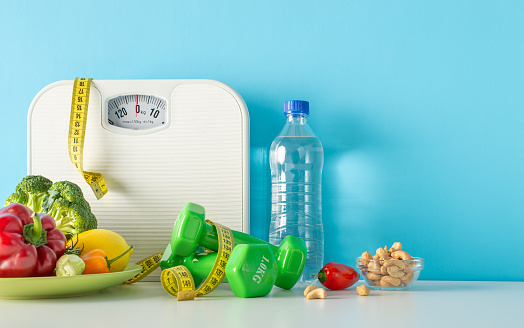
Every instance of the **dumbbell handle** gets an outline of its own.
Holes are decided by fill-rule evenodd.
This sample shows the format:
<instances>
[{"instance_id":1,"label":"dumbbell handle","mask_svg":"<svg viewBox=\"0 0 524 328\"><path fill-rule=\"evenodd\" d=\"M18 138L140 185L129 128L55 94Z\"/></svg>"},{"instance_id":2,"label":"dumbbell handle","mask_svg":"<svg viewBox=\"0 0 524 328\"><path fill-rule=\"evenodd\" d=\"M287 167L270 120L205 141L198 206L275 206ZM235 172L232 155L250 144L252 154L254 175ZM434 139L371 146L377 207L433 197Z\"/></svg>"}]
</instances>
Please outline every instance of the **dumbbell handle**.
<instances>
[{"instance_id":1,"label":"dumbbell handle","mask_svg":"<svg viewBox=\"0 0 524 328\"><path fill-rule=\"evenodd\" d=\"M216 228L206 223L205 226L205 231L201 237L199 245L205 248L216 251L218 250L218 236ZM265 244L269 245L274 254L276 255L280 248L262 240L242 232L233 230L232 231L235 245L242 244Z\"/></svg>"},{"instance_id":2,"label":"dumbbell handle","mask_svg":"<svg viewBox=\"0 0 524 328\"><path fill-rule=\"evenodd\" d=\"M208 276L210 272L214 265L216 258L217 254L216 252L205 255L201 254L193 254L187 257L180 256L172 253L170 245L168 245L165 250L161 259L160 266L162 270L180 265L184 265L191 273L195 281L195 285L199 285L204 278ZM195 262L194 259L198 259ZM223 279L226 281L228 279Z\"/></svg>"},{"instance_id":3,"label":"dumbbell handle","mask_svg":"<svg viewBox=\"0 0 524 328\"><path fill-rule=\"evenodd\" d=\"M192 203L186 203L175 222L173 229L171 243L172 249L177 255L184 256L189 256L195 249L198 245L208 249L217 251L219 245L217 232L215 227L209 224L205 220L205 209L200 205ZM271 250L275 255L279 252L279 248L259 239L238 231L232 231L235 244L263 244L270 245Z\"/></svg>"}]
</instances>

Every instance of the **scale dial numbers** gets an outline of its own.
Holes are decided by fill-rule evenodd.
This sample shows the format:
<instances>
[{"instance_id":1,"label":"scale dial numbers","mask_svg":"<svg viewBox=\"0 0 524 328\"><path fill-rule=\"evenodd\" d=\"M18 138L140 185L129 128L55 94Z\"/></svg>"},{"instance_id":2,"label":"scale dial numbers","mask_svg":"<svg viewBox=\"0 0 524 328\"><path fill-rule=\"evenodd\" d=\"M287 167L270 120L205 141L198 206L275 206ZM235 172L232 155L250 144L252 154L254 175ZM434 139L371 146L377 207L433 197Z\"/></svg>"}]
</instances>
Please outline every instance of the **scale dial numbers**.
<instances>
[{"instance_id":1,"label":"scale dial numbers","mask_svg":"<svg viewBox=\"0 0 524 328\"><path fill-rule=\"evenodd\" d=\"M122 128L136 130L145 130L165 125L167 122L166 113L167 103L165 99L150 95L131 94L129 95L124 95L113 98L108 101L108 107L107 124Z\"/></svg>"}]
</instances>

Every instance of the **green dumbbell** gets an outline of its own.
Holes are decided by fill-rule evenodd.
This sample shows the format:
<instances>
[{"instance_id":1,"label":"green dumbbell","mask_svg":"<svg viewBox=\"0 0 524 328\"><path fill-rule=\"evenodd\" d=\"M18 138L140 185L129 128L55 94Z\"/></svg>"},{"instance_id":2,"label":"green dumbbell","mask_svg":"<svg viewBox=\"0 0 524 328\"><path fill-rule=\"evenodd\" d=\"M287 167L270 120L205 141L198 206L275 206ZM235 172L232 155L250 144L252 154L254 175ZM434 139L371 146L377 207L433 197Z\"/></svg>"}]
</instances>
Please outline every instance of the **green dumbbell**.
<instances>
[{"instance_id":1,"label":"green dumbbell","mask_svg":"<svg viewBox=\"0 0 524 328\"><path fill-rule=\"evenodd\" d=\"M241 297L257 297L264 296L270 293L277 279L278 269L275 258L271 249L268 245L260 244L255 245L243 244L235 247L232 252L225 269L227 279L235 295ZM199 254L194 253L187 257L182 257L171 252L170 245L168 245L162 257L160 264L161 268L165 269L183 264L191 273L196 286L200 285L205 278L210 274L216 260L217 253Z\"/></svg>"},{"instance_id":2,"label":"green dumbbell","mask_svg":"<svg viewBox=\"0 0 524 328\"><path fill-rule=\"evenodd\" d=\"M175 223L170 244L172 253L185 257L191 255L198 245L211 250L218 250L218 236L215 228L205 222L205 210L202 206L192 203L186 203L179 215ZM232 231L235 245L244 244L260 244L269 245L276 259L278 270L278 276L275 285L284 289L291 289L299 280L306 261L307 248L303 240L294 236L287 236L279 247L270 244L266 242L241 232L236 231Z\"/></svg>"}]
</instances>

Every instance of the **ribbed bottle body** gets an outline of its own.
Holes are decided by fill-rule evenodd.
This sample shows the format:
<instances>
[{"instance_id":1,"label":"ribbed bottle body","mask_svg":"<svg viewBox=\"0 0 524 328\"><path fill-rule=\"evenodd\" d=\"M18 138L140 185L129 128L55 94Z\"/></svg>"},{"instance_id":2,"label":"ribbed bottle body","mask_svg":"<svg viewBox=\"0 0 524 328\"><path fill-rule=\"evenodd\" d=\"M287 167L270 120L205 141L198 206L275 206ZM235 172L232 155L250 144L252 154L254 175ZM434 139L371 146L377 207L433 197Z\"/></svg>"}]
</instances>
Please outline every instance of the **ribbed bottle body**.
<instances>
[{"instance_id":1,"label":"ribbed bottle body","mask_svg":"<svg viewBox=\"0 0 524 328\"><path fill-rule=\"evenodd\" d=\"M322 219L322 183L323 149L319 139L315 136L298 136L289 135L276 137L270 149L270 163L272 183L272 211L269 235L269 242L278 246L286 236L293 235L303 239L307 247L307 261L301 279L297 285L304 285L312 283L317 279L311 276L317 274L323 265L324 249L324 239Z\"/></svg>"}]
</instances>

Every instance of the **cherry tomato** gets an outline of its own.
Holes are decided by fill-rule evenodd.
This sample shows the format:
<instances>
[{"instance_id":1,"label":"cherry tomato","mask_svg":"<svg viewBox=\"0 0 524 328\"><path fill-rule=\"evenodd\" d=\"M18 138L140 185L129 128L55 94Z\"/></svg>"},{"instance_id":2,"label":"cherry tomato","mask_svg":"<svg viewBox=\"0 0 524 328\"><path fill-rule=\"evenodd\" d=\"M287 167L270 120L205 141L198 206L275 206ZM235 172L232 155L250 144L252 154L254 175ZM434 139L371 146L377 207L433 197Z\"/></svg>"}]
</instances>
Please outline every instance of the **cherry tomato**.
<instances>
[{"instance_id":1,"label":"cherry tomato","mask_svg":"<svg viewBox=\"0 0 524 328\"><path fill-rule=\"evenodd\" d=\"M341 263L329 262L320 270L317 276L320 283L327 288L332 290L336 290L345 289L352 286L354 284L360 279L360 274L353 268Z\"/></svg>"}]
</instances>

